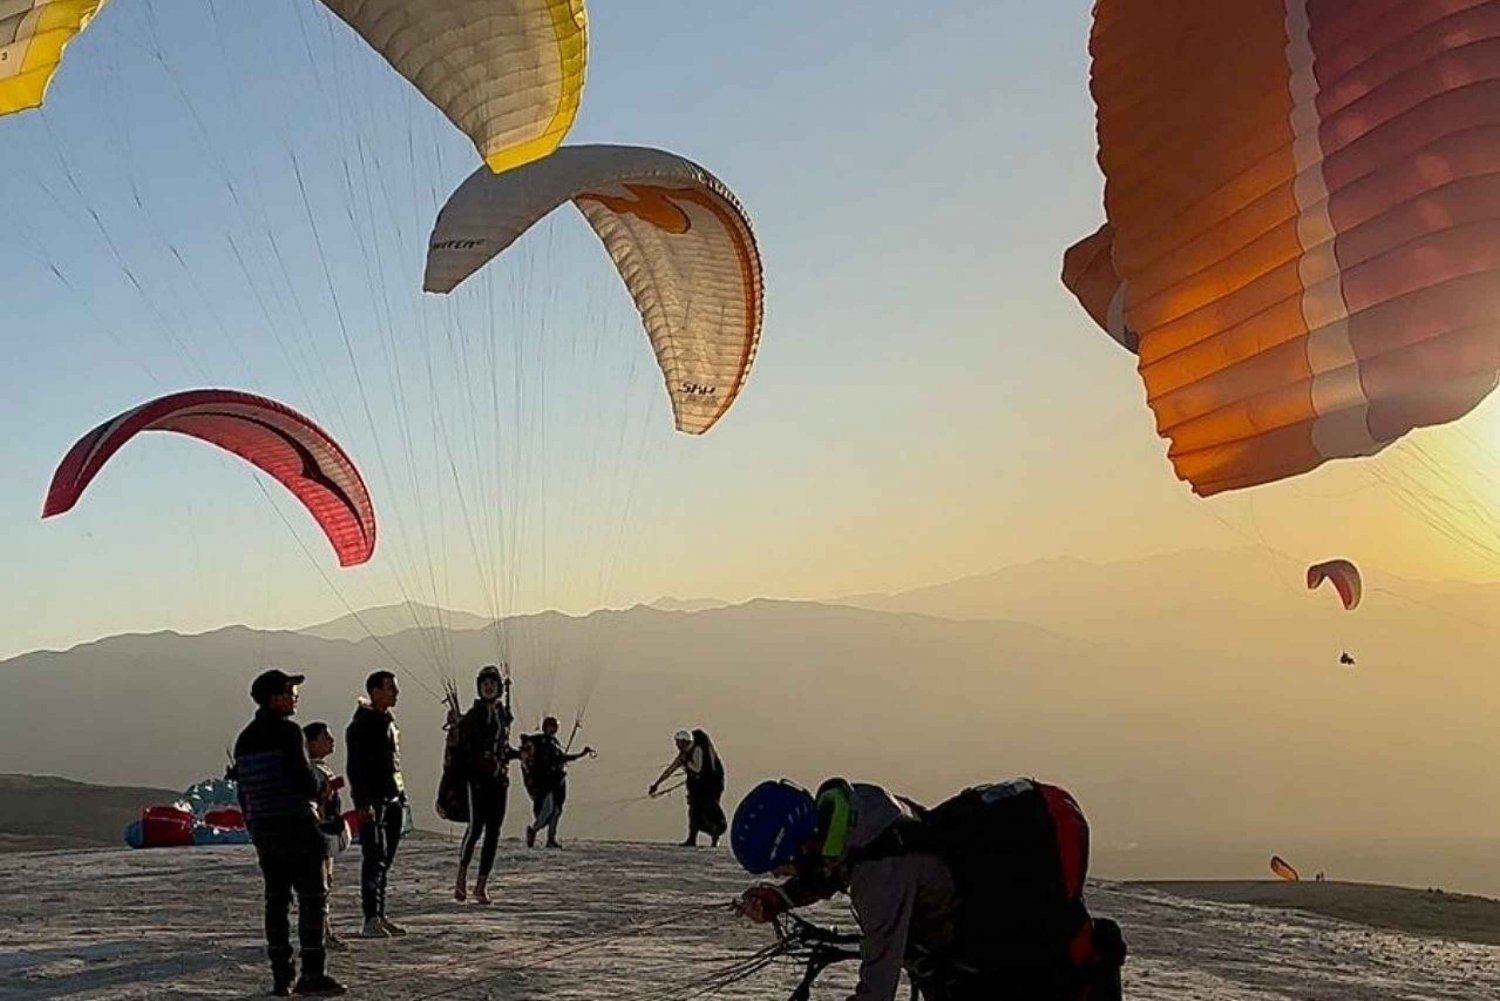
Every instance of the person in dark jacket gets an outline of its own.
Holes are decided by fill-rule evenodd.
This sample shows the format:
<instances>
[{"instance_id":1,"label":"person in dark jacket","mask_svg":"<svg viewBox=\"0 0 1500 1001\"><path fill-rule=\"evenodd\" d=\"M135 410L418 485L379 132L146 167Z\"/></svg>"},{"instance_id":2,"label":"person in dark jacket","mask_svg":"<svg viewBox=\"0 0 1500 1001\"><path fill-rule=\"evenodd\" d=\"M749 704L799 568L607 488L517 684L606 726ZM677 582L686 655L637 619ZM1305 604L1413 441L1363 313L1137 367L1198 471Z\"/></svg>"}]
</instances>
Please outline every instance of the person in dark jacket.
<instances>
[{"instance_id":1,"label":"person in dark jacket","mask_svg":"<svg viewBox=\"0 0 1500 1001\"><path fill-rule=\"evenodd\" d=\"M476 903L486 905L491 902L487 892L487 884L493 865L508 798L508 763L518 755L508 744L512 715L502 700L505 684L497 666L487 664L476 677L477 697L473 705L459 720L450 732L454 745L454 760L462 771L467 792L469 821L461 846L454 896L459 902L467 899L467 878L474 851L482 839L478 874L473 892Z\"/></svg>"},{"instance_id":2,"label":"person in dark jacket","mask_svg":"<svg viewBox=\"0 0 1500 1001\"><path fill-rule=\"evenodd\" d=\"M265 885L265 932L273 976L273 995L331 996L344 993L343 985L327 974L324 934L327 916L327 889L325 881L326 842L319 828L315 801L321 785L307 755L302 730L292 719L304 677L270 668L253 681L250 694L258 707L253 719L237 737L233 750L232 777L237 781L238 797L257 854ZM298 979L290 937L290 907L294 891L298 900L298 932L303 969Z\"/></svg>"},{"instance_id":3,"label":"person in dark jacket","mask_svg":"<svg viewBox=\"0 0 1500 1001\"><path fill-rule=\"evenodd\" d=\"M361 896L364 921L361 938L380 938L406 934L405 930L386 918L387 877L400 840L405 816L406 793L400 767L399 732L391 713L400 693L394 673L383 670L372 673L366 680L367 699L361 700L346 730L346 772L355 809L359 815L359 835L361 846Z\"/></svg>"},{"instance_id":4,"label":"person in dark jacket","mask_svg":"<svg viewBox=\"0 0 1500 1001\"><path fill-rule=\"evenodd\" d=\"M532 847L538 834L545 830L547 834L546 847L560 848L556 835L567 792L565 766L586 756L593 757L596 752L590 746L577 753L568 753L557 737L559 722L554 716L543 719L542 732L525 737L526 746L521 753L524 768L528 770L527 785L533 800L534 820L526 829L526 845Z\"/></svg>"},{"instance_id":5,"label":"person in dark jacket","mask_svg":"<svg viewBox=\"0 0 1500 1001\"><path fill-rule=\"evenodd\" d=\"M657 797L660 785L679 769L684 773L688 818L688 835L681 845L685 847L697 847L699 833L708 834L714 847L729 826L720 802L725 789L725 769L709 735L702 728L690 731L680 730L673 736L678 755L650 787L647 794Z\"/></svg>"}]
</instances>

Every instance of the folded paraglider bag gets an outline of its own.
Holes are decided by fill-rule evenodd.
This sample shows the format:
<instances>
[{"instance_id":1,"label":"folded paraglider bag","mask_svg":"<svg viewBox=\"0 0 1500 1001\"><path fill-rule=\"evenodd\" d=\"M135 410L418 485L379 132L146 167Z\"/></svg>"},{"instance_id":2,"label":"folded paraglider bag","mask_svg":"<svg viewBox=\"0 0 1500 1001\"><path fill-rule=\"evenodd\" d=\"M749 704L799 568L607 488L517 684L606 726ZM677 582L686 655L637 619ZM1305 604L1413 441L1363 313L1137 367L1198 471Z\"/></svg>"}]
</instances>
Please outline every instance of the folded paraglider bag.
<instances>
[{"instance_id":1,"label":"folded paraglider bag","mask_svg":"<svg viewBox=\"0 0 1500 1001\"><path fill-rule=\"evenodd\" d=\"M194 844L194 817L190 812L173 806L155 806L144 809L141 820L141 848L190 846Z\"/></svg>"},{"instance_id":2,"label":"folded paraglider bag","mask_svg":"<svg viewBox=\"0 0 1500 1001\"><path fill-rule=\"evenodd\" d=\"M246 825L242 811L236 807L220 807L206 811L203 817L204 823L214 827L229 829L244 829Z\"/></svg>"},{"instance_id":3,"label":"folded paraglider bag","mask_svg":"<svg viewBox=\"0 0 1500 1001\"><path fill-rule=\"evenodd\" d=\"M193 844L199 846L228 845L250 844L250 837L248 831L244 828L228 828L215 826L207 824L198 824L193 829Z\"/></svg>"}]
</instances>

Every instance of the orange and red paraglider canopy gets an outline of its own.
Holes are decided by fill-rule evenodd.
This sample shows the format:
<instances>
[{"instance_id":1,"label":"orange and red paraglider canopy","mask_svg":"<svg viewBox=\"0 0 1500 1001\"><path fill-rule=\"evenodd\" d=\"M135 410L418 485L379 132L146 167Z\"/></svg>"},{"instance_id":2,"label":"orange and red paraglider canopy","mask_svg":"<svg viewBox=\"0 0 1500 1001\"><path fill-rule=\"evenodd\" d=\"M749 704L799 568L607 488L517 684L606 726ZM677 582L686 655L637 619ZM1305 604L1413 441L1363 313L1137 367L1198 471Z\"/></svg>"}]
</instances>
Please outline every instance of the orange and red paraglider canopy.
<instances>
[{"instance_id":1,"label":"orange and red paraglider canopy","mask_svg":"<svg viewBox=\"0 0 1500 1001\"><path fill-rule=\"evenodd\" d=\"M1203 496L1305 473L1328 460L1374 454L1411 430L1464 416L1495 388L1500 370L1500 60L1500 0L1220 0L1095 0L1091 49L1100 160L1106 179L1107 226L1069 252L1063 278L1101 327L1138 354L1140 374L1175 471Z\"/></svg>"},{"instance_id":2,"label":"orange and red paraglider canopy","mask_svg":"<svg viewBox=\"0 0 1500 1001\"><path fill-rule=\"evenodd\" d=\"M1362 580L1360 572L1355 564L1345 559L1338 559L1311 565L1307 572L1307 585L1309 590L1315 590L1326 581L1332 584L1339 595L1345 610L1352 610L1359 605L1362 595Z\"/></svg>"}]
</instances>

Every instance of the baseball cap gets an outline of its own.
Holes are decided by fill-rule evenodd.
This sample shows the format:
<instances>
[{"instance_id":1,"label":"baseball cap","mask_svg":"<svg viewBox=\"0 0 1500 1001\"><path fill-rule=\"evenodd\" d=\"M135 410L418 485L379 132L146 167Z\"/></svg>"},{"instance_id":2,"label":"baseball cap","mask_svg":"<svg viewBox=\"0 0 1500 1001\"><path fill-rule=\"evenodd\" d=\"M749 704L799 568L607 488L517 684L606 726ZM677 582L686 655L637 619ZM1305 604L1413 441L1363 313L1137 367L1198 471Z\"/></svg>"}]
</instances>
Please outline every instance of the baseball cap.
<instances>
[{"instance_id":1,"label":"baseball cap","mask_svg":"<svg viewBox=\"0 0 1500 1001\"><path fill-rule=\"evenodd\" d=\"M271 668L258 675L251 685L250 692L252 699L259 705L265 706L270 699L287 691L289 687L302 684L305 680L305 676L300 674L289 674L277 668Z\"/></svg>"}]
</instances>

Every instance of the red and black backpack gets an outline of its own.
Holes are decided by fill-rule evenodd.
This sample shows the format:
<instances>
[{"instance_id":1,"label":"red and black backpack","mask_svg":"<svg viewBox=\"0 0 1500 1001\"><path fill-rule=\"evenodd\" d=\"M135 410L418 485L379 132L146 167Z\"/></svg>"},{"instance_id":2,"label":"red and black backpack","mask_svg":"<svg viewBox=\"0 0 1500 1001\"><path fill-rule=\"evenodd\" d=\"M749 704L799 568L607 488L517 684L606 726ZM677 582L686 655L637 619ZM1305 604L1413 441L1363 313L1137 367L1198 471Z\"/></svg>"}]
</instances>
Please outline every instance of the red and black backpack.
<instances>
[{"instance_id":1,"label":"red and black backpack","mask_svg":"<svg viewBox=\"0 0 1500 1001\"><path fill-rule=\"evenodd\" d=\"M850 853L848 861L855 862L911 853L932 853L942 858L952 871L960 900L954 950L943 965L961 968L983 979L1034 975L1051 979L1063 970L1086 970L1102 964L1120 966L1125 947L1113 922L1093 922L1082 899L1089 858L1089 826L1080 807L1068 791L1024 778L969 788L929 810L914 806L915 818L897 821L874 841Z\"/></svg>"}]
</instances>

